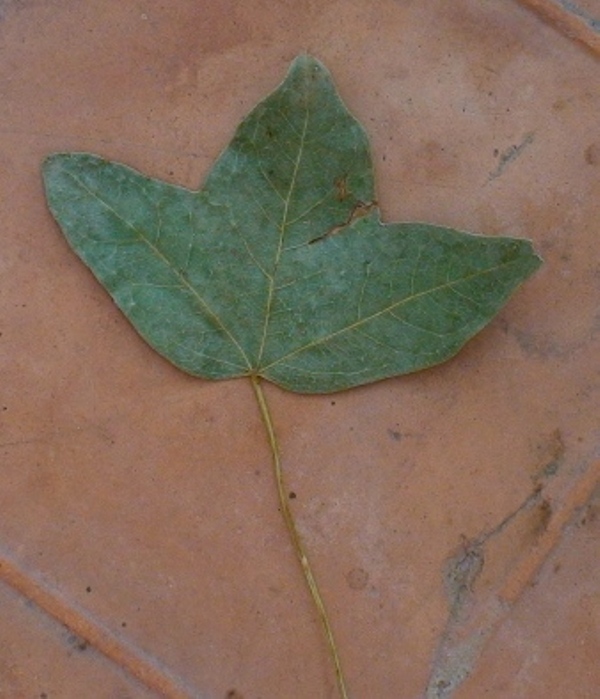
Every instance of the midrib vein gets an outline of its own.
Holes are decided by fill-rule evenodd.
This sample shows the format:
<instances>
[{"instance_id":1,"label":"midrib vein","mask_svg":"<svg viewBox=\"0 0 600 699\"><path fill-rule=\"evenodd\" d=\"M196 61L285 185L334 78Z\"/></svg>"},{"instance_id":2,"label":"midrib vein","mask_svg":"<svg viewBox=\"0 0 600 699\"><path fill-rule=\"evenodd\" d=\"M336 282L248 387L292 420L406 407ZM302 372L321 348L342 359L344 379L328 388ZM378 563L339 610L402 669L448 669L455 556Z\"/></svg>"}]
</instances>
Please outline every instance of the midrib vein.
<instances>
[{"instance_id":1,"label":"midrib vein","mask_svg":"<svg viewBox=\"0 0 600 699\"><path fill-rule=\"evenodd\" d=\"M309 110L307 105L302 131L300 138L297 155L287 195L284 202L284 206L281 223L279 229L279 236L277 248L272 270L269 276L269 283L262 336L256 363L258 369L260 366L266 345L271 316L271 312L275 291L275 284L277 272L283 250L283 244L288 223L289 208L291 200L295 187L298 173L303 154L304 149L309 118Z\"/></svg>"}]
</instances>

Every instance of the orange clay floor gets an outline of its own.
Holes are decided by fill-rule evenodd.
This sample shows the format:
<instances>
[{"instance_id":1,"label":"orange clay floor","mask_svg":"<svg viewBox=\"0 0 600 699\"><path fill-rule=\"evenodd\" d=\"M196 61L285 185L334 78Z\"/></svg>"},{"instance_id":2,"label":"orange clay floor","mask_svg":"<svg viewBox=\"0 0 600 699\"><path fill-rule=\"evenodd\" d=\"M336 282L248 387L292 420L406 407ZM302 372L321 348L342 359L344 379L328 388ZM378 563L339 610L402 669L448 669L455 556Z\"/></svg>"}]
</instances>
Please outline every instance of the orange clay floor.
<instances>
[{"instance_id":1,"label":"orange clay floor","mask_svg":"<svg viewBox=\"0 0 600 699\"><path fill-rule=\"evenodd\" d=\"M184 375L152 351L139 337L67 245L46 207L39 167L46 154L58 151L91 151L170 182L196 188L247 112L282 80L293 57L307 51L326 63L346 104L364 125L371 139L380 206L385 220L420 220L488 234L531 238L546 262L483 332L450 362L424 372L333 395L301 396L267 385L294 512L326 599L352 699L591 699L600 696L600 397L599 390L600 206L599 1L431 0L330 0L271 3L264 0L40 2L9 0L0 4L0 205L2 209L0 273L0 699L333 699L339 696L323 635L278 509L268 445L249 381L209 382Z\"/></svg>"}]
</instances>

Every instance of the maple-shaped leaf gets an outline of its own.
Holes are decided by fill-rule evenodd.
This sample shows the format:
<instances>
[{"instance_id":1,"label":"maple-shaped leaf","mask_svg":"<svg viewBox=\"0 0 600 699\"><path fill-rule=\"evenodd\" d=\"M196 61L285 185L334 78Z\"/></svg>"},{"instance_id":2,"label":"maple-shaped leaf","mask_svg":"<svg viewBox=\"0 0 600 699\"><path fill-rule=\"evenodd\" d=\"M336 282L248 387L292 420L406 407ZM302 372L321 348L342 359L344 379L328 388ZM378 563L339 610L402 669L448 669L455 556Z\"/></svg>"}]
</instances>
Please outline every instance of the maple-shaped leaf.
<instances>
[{"instance_id":1,"label":"maple-shaped leaf","mask_svg":"<svg viewBox=\"0 0 600 699\"><path fill-rule=\"evenodd\" d=\"M382 223L376 203L369 147L365 132L343 105L324 66L308 55L295 59L284 82L246 117L198 192L146 177L130 168L93 155L77 153L52 155L43 166L49 206L74 250L92 270L142 336L160 353L189 374L216 379L244 376L262 377L293 391L330 392L429 367L449 358L493 317L517 286L541 264L528 241L503 237L483 237L423 223Z\"/></svg>"}]
</instances>

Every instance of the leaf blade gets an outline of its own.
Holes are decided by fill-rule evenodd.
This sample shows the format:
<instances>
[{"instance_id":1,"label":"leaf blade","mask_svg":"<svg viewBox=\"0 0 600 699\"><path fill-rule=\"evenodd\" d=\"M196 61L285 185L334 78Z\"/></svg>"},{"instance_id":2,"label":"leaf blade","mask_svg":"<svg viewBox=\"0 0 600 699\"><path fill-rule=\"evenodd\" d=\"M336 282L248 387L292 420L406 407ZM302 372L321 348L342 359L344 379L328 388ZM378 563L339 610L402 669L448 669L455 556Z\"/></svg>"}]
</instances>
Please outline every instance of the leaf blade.
<instances>
[{"instance_id":1,"label":"leaf blade","mask_svg":"<svg viewBox=\"0 0 600 699\"><path fill-rule=\"evenodd\" d=\"M326 69L312 57L302 56L294 61L285 81L246 117L207 177L204 187L196 192L148 178L131 169L88 154L56 154L45 161L44 175L49 205L72 247L101 281L142 336L163 355L188 373L213 379L257 374L292 391L328 393L428 367L450 358L493 317L511 294L541 264L530 243L520 239L480 236L426 224L382 224L377 210L368 142L363 129L343 105Z\"/></svg>"},{"instance_id":2,"label":"leaf blade","mask_svg":"<svg viewBox=\"0 0 600 699\"><path fill-rule=\"evenodd\" d=\"M195 218L198 204L195 193L144 177L132 169L92 155L75 153L52 155L44 164L48 202L70 244L112 296L115 302L144 338L159 352L187 372L196 361L200 345L205 359L201 374L217 378L246 375L249 362L241 345L201 293L201 287L186 278L186 244L169 245L167 253L160 249L161 233L160 201L176 201L170 208L171 222L184 225L186 217ZM173 209L178 205L181 209L178 216Z\"/></svg>"},{"instance_id":3,"label":"leaf blade","mask_svg":"<svg viewBox=\"0 0 600 699\"><path fill-rule=\"evenodd\" d=\"M296 289L295 298L308 300L302 308L296 303L295 313L280 313L284 327L274 329L281 334L289 333L294 325L312 339L279 357L273 356L262 370L263 376L287 389L303 392L329 392L427 368L449 359L490 320L523 280L539 267L540 262L528 241L508 238L488 238L423 224L400 224L383 226L370 220L361 221L360 228L368 230L367 246L359 239L365 230L324 241L325 246L338 249L322 252L328 259L328 277L317 290ZM428 281L421 268L418 291L413 288L413 276L421 255L431 259L426 251L432 247L436 248L434 260L450 262L453 248L457 265L464 257L472 268L479 258L478 269L455 269L450 280L442 269L444 280L439 282L440 270L432 269ZM374 293L366 293L369 279L376 280ZM346 253L339 268L333 267L342 250ZM354 241L369 251L355 254ZM348 346L352 346L351 364L344 358ZM350 284L339 283L342 275L350 278ZM318 306L310 306L310 298L320 299ZM356 357L362 358L364 366L357 365ZM326 308L332 309L326 318Z\"/></svg>"}]
</instances>

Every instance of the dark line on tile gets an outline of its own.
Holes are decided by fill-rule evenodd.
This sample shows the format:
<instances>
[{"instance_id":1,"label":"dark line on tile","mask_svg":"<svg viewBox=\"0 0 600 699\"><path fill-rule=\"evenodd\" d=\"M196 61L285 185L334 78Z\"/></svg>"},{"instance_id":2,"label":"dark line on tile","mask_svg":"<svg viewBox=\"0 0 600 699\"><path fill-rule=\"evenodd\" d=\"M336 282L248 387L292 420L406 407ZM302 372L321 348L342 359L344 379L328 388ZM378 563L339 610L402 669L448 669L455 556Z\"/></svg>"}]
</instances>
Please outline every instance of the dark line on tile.
<instances>
[{"instance_id":1,"label":"dark line on tile","mask_svg":"<svg viewBox=\"0 0 600 699\"><path fill-rule=\"evenodd\" d=\"M600 19L597 19L592 16L585 10L569 0L556 0L565 10L585 21L589 26L597 32L600 32Z\"/></svg>"},{"instance_id":2,"label":"dark line on tile","mask_svg":"<svg viewBox=\"0 0 600 699\"><path fill-rule=\"evenodd\" d=\"M528 132L520 143L516 145L512 145L501 153L498 165L489 175L488 181L491 181L501 176L509 165L514 162L533 141L534 139L534 132Z\"/></svg>"}]
</instances>

